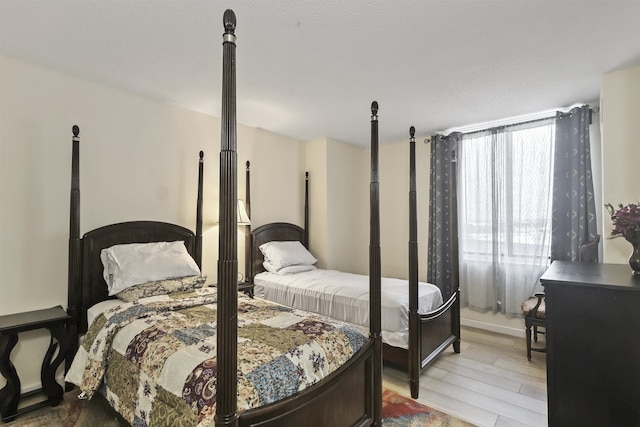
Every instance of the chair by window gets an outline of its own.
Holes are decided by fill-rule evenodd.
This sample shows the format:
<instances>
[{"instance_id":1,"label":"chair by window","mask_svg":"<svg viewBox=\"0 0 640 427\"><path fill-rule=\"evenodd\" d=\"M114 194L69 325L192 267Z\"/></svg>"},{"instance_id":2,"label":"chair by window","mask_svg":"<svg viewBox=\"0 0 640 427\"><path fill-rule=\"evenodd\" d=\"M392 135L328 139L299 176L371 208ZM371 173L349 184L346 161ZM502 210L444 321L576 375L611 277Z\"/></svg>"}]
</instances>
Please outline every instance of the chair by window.
<instances>
[{"instance_id":1,"label":"chair by window","mask_svg":"<svg viewBox=\"0 0 640 427\"><path fill-rule=\"evenodd\" d=\"M531 351L546 352L546 348L532 348L531 338L533 333L534 342L538 342L538 334L545 334L537 328L545 328L545 301L544 292L538 292L533 296L522 303L521 307L524 315L526 332L527 356L528 360L531 361ZM590 263L595 263L598 259L598 247L600 239L600 235L596 235L592 241L582 245L579 252L579 262Z\"/></svg>"},{"instance_id":2,"label":"chair by window","mask_svg":"<svg viewBox=\"0 0 640 427\"><path fill-rule=\"evenodd\" d=\"M526 335L527 357L530 362L531 358L531 351L546 352L546 348L536 348L532 347L531 339L533 330L534 341L537 343L538 339L538 333L544 334L545 333L538 330L539 327L544 328L545 324L545 303L544 292L537 292L534 296L523 302L521 306L524 316L525 321Z\"/></svg>"},{"instance_id":3,"label":"chair by window","mask_svg":"<svg viewBox=\"0 0 640 427\"><path fill-rule=\"evenodd\" d=\"M598 260L598 247L600 239L600 235L596 235L593 241L587 243L581 246L579 256L579 262L588 263L596 263Z\"/></svg>"}]
</instances>

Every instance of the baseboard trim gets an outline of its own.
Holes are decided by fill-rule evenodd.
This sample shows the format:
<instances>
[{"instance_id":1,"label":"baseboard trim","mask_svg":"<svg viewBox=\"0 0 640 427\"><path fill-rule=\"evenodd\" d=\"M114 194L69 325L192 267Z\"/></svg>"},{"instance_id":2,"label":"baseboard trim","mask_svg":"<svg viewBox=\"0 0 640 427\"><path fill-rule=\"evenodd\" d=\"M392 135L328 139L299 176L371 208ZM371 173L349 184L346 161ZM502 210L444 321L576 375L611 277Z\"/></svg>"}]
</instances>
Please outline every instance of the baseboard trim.
<instances>
[{"instance_id":1,"label":"baseboard trim","mask_svg":"<svg viewBox=\"0 0 640 427\"><path fill-rule=\"evenodd\" d=\"M22 394L34 391L42 388L42 384L40 383L33 383L31 384L22 384L21 387L21 394ZM65 378L63 374L59 374L55 377L58 384L63 386L64 388L64 378Z\"/></svg>"},{"instance_id":2,"label":"baseboard trim","mask_svg":"<svg viewBox=\"0 0 640 427\"><path fill-rule=\"evenodd\" d=\"M477 320L465 318L460 318L461 325L475 328L489 331L522 338L526 337L524 329L520 329Z\"/></svg>"}]
</instances>

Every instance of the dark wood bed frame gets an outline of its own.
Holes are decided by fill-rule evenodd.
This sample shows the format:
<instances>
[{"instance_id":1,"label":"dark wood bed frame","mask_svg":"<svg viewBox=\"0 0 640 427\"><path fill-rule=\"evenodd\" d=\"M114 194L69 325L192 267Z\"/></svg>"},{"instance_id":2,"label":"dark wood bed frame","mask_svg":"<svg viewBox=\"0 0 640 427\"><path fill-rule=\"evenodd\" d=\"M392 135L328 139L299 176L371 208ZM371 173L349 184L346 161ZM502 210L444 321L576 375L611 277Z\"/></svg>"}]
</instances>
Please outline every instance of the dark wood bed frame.
<instances>
[{"instance_id":1,"label":"dark wood bed frame","mask_svg":"<svg viewBox=\"0 0 640 427\"><path fill-rule=\"evenodd\" d=\"M377 120L377 103L372 104L372 128L371 239L370 247L371 319L370 336L363 348L344 365L325 379L292 397L254 409L238 413L236 376L237 368L237 184L235 54L235 36L236 18L232 10L224 12L223 59L223 85L220 166L220 222L218 273L217 347L218 351L217 405L214 426L280 426L377 426L382 424L382 356L380 294L379 200L377 176L378 153ZM100 250L116 244L183 240L189 252L200 267L202 263L202 201L203 153L200 151L199 168L196 232L175 224L151 221L135 221L107 225L88 232L80 239L79 140L79 127L73 126L73 136L70 217L68 310L72 317L70 324L74 347L69 353L73 356L78 347L78 336L87 330L86 311L94 304L109 298L102 274Z\"/></svg>"},{"instance_id":2,"label":"dark wood bed frame","mask_svg":"<svg viewBox=\"0 0 640 427\"><path fill-rule=\"evenodd\" d=\"M452 344L456 353L460 353L460 312L459 287L449 296L444 296L446 301L437 309L427 313L418 313L418 259L415 143L415 130L413 125L410 129L410 189L409 193L410 209L409 255L409 344L408 349L383 344L384 362L401 367L408 372L411 394L414 399L419 396L419 379L422 372L444 351ZM309 176L307 171L305 175L305 198L304 202L305 220L305 227L283 222L265 224L253 230L251 244L247 248L246 258L251 260L250 279L265 270L263 264L264 258L258 246L270 241L299 241L308 249L309 197ZM457 243L457 214L454 206L452 220L454 225L452 228L456 234L452 241ZM454 271L458 270L457 244L453 249Z\"/></svg>"}]
</instances>

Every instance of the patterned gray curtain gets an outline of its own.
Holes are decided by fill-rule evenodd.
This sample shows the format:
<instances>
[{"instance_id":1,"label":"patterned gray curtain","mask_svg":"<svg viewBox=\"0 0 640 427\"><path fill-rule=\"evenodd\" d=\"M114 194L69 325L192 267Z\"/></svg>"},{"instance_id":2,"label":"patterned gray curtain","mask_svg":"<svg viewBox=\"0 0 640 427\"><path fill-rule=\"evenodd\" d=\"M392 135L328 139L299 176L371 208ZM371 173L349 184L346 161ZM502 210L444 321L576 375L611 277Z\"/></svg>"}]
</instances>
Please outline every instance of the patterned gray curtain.
<instances>
[{"instance_id":1,"label":"patterned gray curtain","mask_svg":"<svg viewBox=\"0 0 640 427\"><path fill-rule=\"evenodd\" d=\"M579 247L583 244L593 240L597 234L595 202L591 166L589 127L591 120L591 112L588 106L572 108L568 113L557 112L556 117L556 129L553 184L551 260L578 261Z\"/></svg>"},{"instance_id":2,"label":"patterned gray curtain","mask_svg":"<svg viewBox=\"0 0 640 427\"><path fill-rule=\"evenodd\" d=\"M453 243L451 238L454 224L452 220L452 206L455 210L456 203L453 198L456 193L454 186L455 182L452 176L452 160L462 136L462 133L453 133L447 136L437 134L432 138L430 146L430 182L428 256L428 282L434 284L440 288L445 301L457 286L455 282L459 272L453 272ZM457 235L457 229L453 235Z\"/></svg>"}]
</instances>

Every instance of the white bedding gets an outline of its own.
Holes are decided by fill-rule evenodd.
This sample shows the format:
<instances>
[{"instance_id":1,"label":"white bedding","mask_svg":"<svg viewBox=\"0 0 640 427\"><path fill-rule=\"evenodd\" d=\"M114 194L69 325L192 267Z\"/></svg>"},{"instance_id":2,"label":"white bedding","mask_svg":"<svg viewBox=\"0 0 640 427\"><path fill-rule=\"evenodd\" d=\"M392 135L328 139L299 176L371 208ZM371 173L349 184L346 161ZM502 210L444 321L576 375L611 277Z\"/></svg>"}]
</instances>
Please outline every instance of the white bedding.
<instances>
[{"instance_id":1,"label":"white bedding","mask_svg":"<svg viewBox=\"0 0 640 427\"><path fill-rule=\"evenodd\" d=\"M266 272L256 275L254 279L256 296L288 306L325 315L365 327L369 326L369 276L360 275L331 270L318 269L284 276ZM382 278L382 336L385 343L397 347L408 348L408 312L409 308L407 280L388 278ZM431 284L419 282L418 313L426 313L439 307L444 302L439 288Z\"/></svg>"}]
</instances>

